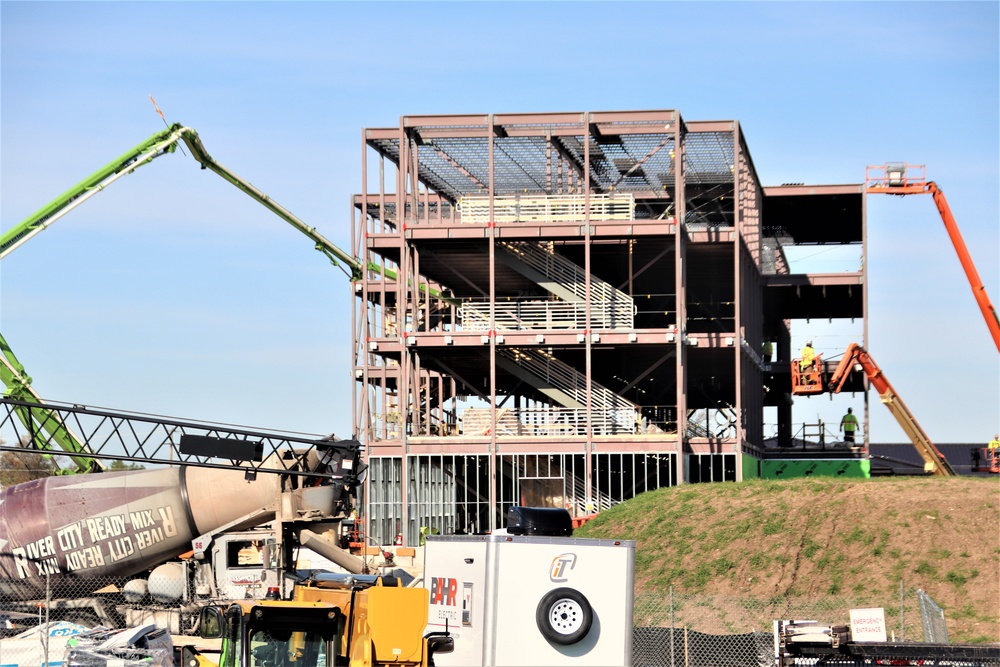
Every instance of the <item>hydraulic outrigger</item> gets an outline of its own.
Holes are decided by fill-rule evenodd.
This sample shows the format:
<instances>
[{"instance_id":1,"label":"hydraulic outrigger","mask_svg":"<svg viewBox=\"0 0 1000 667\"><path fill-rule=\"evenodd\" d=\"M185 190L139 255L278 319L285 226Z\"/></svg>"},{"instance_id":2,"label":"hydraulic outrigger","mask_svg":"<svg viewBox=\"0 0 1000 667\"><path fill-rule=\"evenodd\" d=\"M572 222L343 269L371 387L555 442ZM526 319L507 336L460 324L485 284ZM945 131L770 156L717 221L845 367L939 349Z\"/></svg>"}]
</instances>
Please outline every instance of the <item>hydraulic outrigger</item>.
<instances>
[{"instance_id":1,"label":"hydraulic outrigger","mask_svg":"<svg viewBox=\"0 0 1000 667\"><path fill-rule=\"evenodd\" d=\"M347 253L247 181L220 164L209 155L195 130L180 124L175 124L151 136L63 193L0 236L0 260L19 246L119 178L160 157L175 152L182 141L202 168L213 171L311 239L316 249L324 254L334 266L341 268L355 284L362 279L366 270L380 274L390 281L397 278L396 272L373 262L363 262ZM56 412L39 418L46 411L18 411L29 433L40 434L32 440L36 449L49 449L46 443L55 442L71 457L79 470L84 472L103 469L97 461L83 456L88 451L86 445L59 421ZM43 406L43 401L31 387L31 380L5 340L0 337L0 377L5 385L4 396L18 400L34 401ZM418 289L437 298L450 299L426 284L421 284Z\"/></svg>"}]
</instances>

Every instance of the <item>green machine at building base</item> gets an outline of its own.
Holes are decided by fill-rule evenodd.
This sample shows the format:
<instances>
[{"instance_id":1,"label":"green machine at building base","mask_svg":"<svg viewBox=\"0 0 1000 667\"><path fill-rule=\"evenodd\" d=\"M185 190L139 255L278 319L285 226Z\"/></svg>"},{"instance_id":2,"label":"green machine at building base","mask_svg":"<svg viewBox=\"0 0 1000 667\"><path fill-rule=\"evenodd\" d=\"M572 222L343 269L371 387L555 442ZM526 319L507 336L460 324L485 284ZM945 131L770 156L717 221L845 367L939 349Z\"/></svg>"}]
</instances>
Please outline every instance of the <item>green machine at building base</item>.
<instances>
[{"instance_id":1,"label":"green machine at building base","mask_svg":"<svg viewBox=\"0 0 1000 667\"><path fill-rule=\"evenodd\" d=\"M777 459L760 461L760 479L775 479L798 478L812 476L836 477L862 479L871 477L871 462L867 459Z\"/></svg>"}]
</instances>

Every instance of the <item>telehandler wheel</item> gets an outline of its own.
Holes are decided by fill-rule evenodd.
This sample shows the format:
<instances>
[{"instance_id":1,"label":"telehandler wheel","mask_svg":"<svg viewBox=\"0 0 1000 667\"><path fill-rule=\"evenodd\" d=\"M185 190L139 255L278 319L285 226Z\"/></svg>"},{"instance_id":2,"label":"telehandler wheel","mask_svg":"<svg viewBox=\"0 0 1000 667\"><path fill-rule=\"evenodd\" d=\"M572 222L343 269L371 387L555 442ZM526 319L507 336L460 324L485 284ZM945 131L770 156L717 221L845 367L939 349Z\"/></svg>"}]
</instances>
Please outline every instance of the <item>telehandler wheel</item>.
<instances>
[{"instance_id":1,"label":"telehandler wheel","mask_svg":"<svg viewBox=\"0 0 1000 667\"><path fill-rule=\"evenodd\" d=\"M536 610L536 625L544 637L553 644L570 645L579 642L589 633L593 620L593 610L586 597L575 589L564 587L549 591L540 601Z\"/></svg>"}]
</instances>

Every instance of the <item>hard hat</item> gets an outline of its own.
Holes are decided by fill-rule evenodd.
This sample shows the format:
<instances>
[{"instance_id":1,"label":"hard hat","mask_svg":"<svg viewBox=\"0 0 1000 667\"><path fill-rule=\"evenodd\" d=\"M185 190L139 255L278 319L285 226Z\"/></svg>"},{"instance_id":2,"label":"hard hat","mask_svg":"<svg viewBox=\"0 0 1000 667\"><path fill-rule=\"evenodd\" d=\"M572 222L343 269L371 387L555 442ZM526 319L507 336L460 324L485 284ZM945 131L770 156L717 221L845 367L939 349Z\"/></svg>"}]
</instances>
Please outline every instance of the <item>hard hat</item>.
<instances>
[{"instance_id":1,"label":"hard hat","mask_svg":"<svg viewBox=\"0 0 1000 667\"><path fill-rule=\"evenodd\" d=\"M810 340L806 342L807 347L808 346L812 346L813 342Z\"/></svg>"}]
</instances>

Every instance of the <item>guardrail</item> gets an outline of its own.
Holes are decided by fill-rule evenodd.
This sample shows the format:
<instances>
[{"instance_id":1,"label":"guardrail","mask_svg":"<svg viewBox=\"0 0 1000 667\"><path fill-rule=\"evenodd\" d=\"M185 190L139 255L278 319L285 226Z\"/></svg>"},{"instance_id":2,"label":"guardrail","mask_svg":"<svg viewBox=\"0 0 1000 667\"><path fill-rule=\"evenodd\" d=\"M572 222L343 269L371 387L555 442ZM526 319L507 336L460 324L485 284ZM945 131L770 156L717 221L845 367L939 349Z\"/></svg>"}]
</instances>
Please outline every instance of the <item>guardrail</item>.
<instances>
[{"instance_id":1,"label":"guardrail","mask_svg":"<svg viewBox=\"0 0 1000 667\"><path fill-rule=\"evenodd\" d=\"M490 408L475 408L469 407L462 412L462 435L466 437L491 436L495 430L497 436L552 437L579 436L586 435L588 427L592 429L594 435L624 435L655 432L668 432L665 423L662 428L641 419L637 410L625 408L608 408L587 410L583 408L516 409L498 408L496 421L492 420Z\"/></svg>"},{"instance_id":2,"label":"guardrail","mask_svg":"<svg viewBox=\"0 0 1000 667\"><path fill-rule=\"evenodd\" d=\"M535 300L517 300L506 302L496 302L493 307L494 325L490 325L490 301L465 301L459 310L463 329L476 331L493 329L506 330L597 329L623 329L630 330L634 328L634 306L630 303L618 301L596 301L591 303L589 328L586 319L586 303L582 302Z\"/></svg>"},{"instance_id":3,"label":"guardrail","mask_svg":"<svg viewBox=\"0 0 1000 667\"><path fill-rule=\"evenodd\" d=\"M549 196L527 195L493 197L493 216L490 215L490 196L464 196L458 201L459 220L468 224L545 222L581 221L587 218L588 198L583 195L557 195ZM630 194L609 195L590 195L589 200L590 221L635 220L635 198Z\"/></svg>"}]
</instances>

